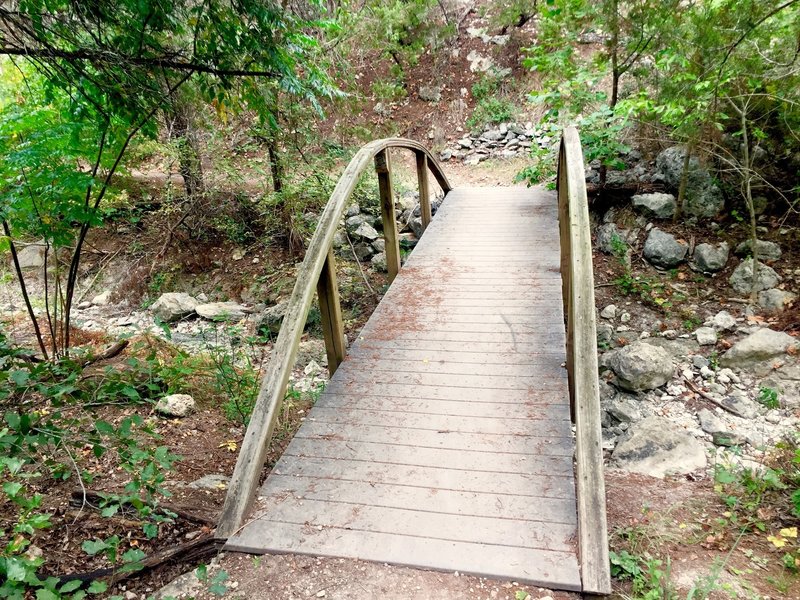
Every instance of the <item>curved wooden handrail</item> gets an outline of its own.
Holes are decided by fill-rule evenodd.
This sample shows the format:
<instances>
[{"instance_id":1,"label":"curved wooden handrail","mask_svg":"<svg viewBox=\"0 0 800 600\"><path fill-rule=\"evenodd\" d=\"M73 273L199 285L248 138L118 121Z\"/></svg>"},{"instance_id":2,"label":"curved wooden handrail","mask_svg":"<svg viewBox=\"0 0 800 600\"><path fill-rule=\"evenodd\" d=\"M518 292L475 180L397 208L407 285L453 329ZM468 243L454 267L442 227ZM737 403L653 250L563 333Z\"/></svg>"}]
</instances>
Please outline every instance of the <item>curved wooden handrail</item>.
<instances>
[{"instance_id":1,"label":"curved wooden handrail","mask_svg":"<svg viewBox=\"0 0 800 600\"><path fill-rule=\"evenodd\" d=\"M289 379L316 287L319 297L329 368L332 374L344 358L344 342L332 246L334 235L360 177L374 159L379 181L389 277L393 279L400 267L400 257L397 237L388 150L393 147L414 151L416 159L423 227L427 227L431 217L428 178L429 169L446 195L452 189L438 161L421 143L403 138L388 138L374 141L362 147L351 160L337 183L322 214L299 271L283 322L264 375L248 428L244 437L216 531L216 538L227 539L242 525L256 492L267 451L286 391Z\"/></svg>"},{"instance_id":2,"label":"curved wooden handrail","mask_svg":"<svg viewBox=\"0 0 800 600\"><path fill-rule=\"evenodd\" d=\"M603 473L594 290L591 238L583 156L579 135L573 126L564 130L560 148L558 167L558 185L559 223L561 242L561 268L567 339L567 359L572 417L576 430L576 489L578 508L579 540L583 592L609 595L611 591L606 518L606 499Z\"/></svg>"}]
</instances>

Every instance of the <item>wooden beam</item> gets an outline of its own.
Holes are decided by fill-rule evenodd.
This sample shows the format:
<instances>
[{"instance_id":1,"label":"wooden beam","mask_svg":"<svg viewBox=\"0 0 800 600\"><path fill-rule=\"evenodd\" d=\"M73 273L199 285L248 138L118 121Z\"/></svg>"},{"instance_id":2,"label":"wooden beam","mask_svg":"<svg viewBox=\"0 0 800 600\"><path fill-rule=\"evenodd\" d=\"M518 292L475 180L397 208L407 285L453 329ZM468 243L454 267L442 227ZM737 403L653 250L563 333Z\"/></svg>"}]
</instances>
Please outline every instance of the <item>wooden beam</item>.
<instances>
[{"instance_id":1,"label":"wooden beam","mask_svg":"<svg viewBox=\"0 0 800 600\"><path fill-rule=\"evenodd\" d=\"M568 298L567 324L571 392L574 404L574 419L576 430L576 491L578 511L580 557L583 592L595 594L610 594L611 590L605 491L602 455L594 287L590 226L582 150L577 130L573 127L567 127L562 138L559 165L559 201L565 205L561 213L566 219L565 223L569 239L561 251L568 253L568 261L564 265Z\"/></svg>"},{"instance_id":2,"label":"wooden beam","mask_svg":"<svg viewBox=\"0 0 800 600\"><path fill-rule=\"evenodd\" d=\"M280 331L264 373L249 425L242 441L234 472L231 479L215 536L221 539L227 538L240 528L246 517L256 493L274 429L286 391L288 380L295 362L298 348L317 283L325 266L335 233L354 189L376 155L391 147L427 152L426 148L416 141L400 138L387 138L369 143L356 153L341 176L319 220L317 228L309 243L303 263L298 271L297 278ZM428 155L429 168L446 194L452 189L435 157Z\"/></svg>"},{"instance_id":3,"label":"wooden beam","mask_svg":"<svg viewBox=\"0 0 800 600\"><path fill-rule=\"evenodd\" d=\"M394 201L391 177L391 170L388 150L383 150L375 155L375 167L378 178L385 245L386 264L390 282L394 280L400 269L400 257L399 242L396 223Z\"/></svg>"},{"instance_id":4,"label":"wooden beam","mask_svg":"<svg viewBox=\"0 0 800 600\"><path fill-rule=\"evenodd\" d=\"M419 195L421 214L422 226L423 232L430 223L432 218L432 213L431 209L429 183L427 155L423 152L416 152L416 165L418 181Z\"/></svg>"},{"instance_id":5,"label":"wooden beam","mask_svg":"<svg viewBox=\"0 0 800 600\"><path fill-rule=\"evenodd\" d=\"M333 251L329 249L317 286L317 291L321 316L321 321L328 362L328 368L330 376L334 374L345 357L346 353L343 326L334 256Z\"/></svg>"}]
</instances>

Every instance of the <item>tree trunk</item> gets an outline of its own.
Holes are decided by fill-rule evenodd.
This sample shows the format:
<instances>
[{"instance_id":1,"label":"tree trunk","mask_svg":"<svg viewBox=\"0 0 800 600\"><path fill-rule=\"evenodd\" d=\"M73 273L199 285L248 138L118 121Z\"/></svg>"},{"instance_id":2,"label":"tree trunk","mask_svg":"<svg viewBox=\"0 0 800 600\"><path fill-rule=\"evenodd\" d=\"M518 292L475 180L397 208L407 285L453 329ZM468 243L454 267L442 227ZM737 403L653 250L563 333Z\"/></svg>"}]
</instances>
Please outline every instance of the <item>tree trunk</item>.
<instances>
[{"instance_id":1,"label":"tree trunk","mask_svg":"<svg viewBox=\"0 0 800 600\"><path fill-rule=\"evenodd\" d=\"M191 115L191 110L187 103L177 99L170 108L170 116L173 123L173 135L177 142L180 164L179 169L184 181L184 186L187 197L191 198L201 194L205 191L201 157L201 149L199 136Z\"/></svg>"},{"instance_id":2,"label":"tree trunk","mask_svg":"<svg viewBox=\"0 0 800 600\"><path fill-rule=\"evenodd\" d=\"M283 185L283 166L280 159L278 146L274 138L270 137L267 141L268 156L269 160L273 186L273 190L278 193L282 191Z\"/></svg>"},{"instance_id":3,"label":"tree trunk","mask_svg":"<svg viewBox=\"0 0 800 600\"><path fill-rule=\"evenodd\" d=\"M694 139L686 145L686 149L682 167L681 179L679 184L678 197L676 203L675 213L673 219L674 222L679 221L685 211L685 199L689 173L690 160L694 149Z\"/></svg>"}]
</instances>

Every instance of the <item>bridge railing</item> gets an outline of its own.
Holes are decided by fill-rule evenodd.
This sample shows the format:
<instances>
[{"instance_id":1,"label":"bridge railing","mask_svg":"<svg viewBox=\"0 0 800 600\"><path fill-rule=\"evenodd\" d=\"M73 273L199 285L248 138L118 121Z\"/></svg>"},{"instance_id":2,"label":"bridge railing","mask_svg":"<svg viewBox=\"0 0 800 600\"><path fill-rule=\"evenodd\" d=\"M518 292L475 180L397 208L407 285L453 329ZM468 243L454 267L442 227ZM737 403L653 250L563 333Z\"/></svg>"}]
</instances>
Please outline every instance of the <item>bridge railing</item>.
<instances>
[{"instance_id":1,"label":"bridge railing","mask_svg":"<svg viewBox=\"0 0 800 600\"><path fill-rule=\"evenodd\" d=\"M583 588L584 592L606 594L611 593L606 516L606 503L602 455L594 289L591 237L582 148L577 130L572 126L564 130L560 148L557 179L561 249L561 269L567 344L566 348L572 418L576 429L576 488L578 511L580 557Z\"/></svg>"},{"instance_id":2,"label":"bridge railing","mask_svg":"<svg viewBox=\"0 0 800 600\"><path fill-rule=\"evenodd\" d=\"M400 270L400 254L393 198L389 149L394 148L410 150L415 153L423 230L432 221L429 191L429 171L446 194L451 187L438 162L424 146L415 141L401 138L388 138L368 143L353 157L337 183L322 214L303 261L277 338L271 354L242 444L216 531L216 538L226 539L241 527L256 493L269 445L285 394L315 290L318 296L329 371L332 376L345 357L345 342L332 244L335 232L344 214L349 199L359 180L373 161L378 178L387 267L391 282Z\"/></svg>"}]
</instances>

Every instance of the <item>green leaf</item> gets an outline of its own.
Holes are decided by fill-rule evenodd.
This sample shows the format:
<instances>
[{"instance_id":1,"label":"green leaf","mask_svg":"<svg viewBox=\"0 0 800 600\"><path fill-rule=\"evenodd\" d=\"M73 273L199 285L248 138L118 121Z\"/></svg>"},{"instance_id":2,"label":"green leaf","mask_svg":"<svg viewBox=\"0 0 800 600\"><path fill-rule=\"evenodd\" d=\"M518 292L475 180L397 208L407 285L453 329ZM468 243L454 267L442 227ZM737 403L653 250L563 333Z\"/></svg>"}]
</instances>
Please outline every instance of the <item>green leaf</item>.
<instances>
[{"instance_id":1,"label":"green leaf","mask_svg":"<svg viewBox=\"0 0 800 600\"><path fill-rule=\"evenodd\" d=\"M59 595L49 590L45 589L39 589L36 593L36 600L61 600Z\"/></svg>"},{"instance_id":2,"label":"green leaf","mask_svg":"<svg viewBox=\"0 0 800 600\"><path fill-rule=\"evenodd\" d=\"M85 552L91 556L93 556L104 550L106 550L109 546L107 542L102 540L85 540L82 544L82 548Z\"/></svg>"},{"instance_id":3,"label":"green leaf","mask_svg":"<svg viewBox=\"0 0 800 600\"><path fill-rule=\"evenodd\" d=\"M59 591L62 594L72 592L76 590L81 587L82 581L79 579L76 579L69 581L62 586Z\"/></svg>"},{"instance_id":4,"label":"green leaf","mask_svg":"<svg viewBox=\"0 0 800 600\"><path fill-rule=\"evenodd\" d=\"M88 592L91 594L100 594L106 592L108 588L107 584L104 582L96 580L91 583L88 588Z\"/></svg>"},{"instance_id":5,"label":"green leaf","mask_svg":"<svg viewBox=\"0 0 800 600\"><path fill-rule=\"evenodd\" d=\"M23 488L22 483L10 481L3 484L2 488L4 492L8 497L12 499L16 497L20 492Z\"/></svg>"},{"instance_id":6,"label":"green leaf","mask_svg":"<svg viewBox=\"0 0 800 600\"><path fill-rule=\"evenodd\" d=\"M16 581L20 582L25 580L28 572L25 561L20 558L14 556L6 558L6 577L11 581Z\"/></svg>"},{"instance_id":7,"label":"green leaf","mask_svg":"<svg viewBox=\"0 0 800 600\"><path fill-rule=\"evenodd\" d=\"M108 518L114 516L118 512L119 508L119 504L113 504L104 508L101 512L101 516Z\"/></svg>"},{"instance_id":8,"label":"green leaf","mask_svg":"<svg viewBox=\"0 0 800 600\"><path fill-rule=\"evenodd\" d=\"M10 373L9 377L12 382L18 387L25 387L29 381L30 375L29 371L25 370L15 370Z\"/></svg>"},{"instance_id":9,"label":"green leaf","mask_svg":"<svg viewBox=\"0 0 800 600\"><path fill-rule=\"evenodd\" d=\"M155 539L158 535L158 525L151 523L147 523L143 525L143 530L145 534L148 539Z\"/></svg>"}]
</instances>

